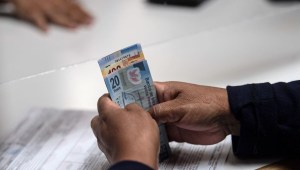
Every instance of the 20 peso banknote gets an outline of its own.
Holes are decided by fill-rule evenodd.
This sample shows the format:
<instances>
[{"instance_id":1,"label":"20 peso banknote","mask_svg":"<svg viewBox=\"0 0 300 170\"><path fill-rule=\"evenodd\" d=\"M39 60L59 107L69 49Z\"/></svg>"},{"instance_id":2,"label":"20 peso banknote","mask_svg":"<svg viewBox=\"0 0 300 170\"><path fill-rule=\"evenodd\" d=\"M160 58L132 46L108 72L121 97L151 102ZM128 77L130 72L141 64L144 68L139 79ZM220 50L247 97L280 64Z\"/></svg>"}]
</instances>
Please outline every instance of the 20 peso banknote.
<instances>
[{"instance_id":1,"label":"20 peso banknote","mask_svg":"<svg viewBox=\"0 0 300 170\"><path fill-rule=\"evenodd\" d=\"M109 93L112 100L116 103L122 108L131 103L136 103L142 107L146 110L148 110L154 105L158 103L155 87L152 78L148 65L147 61L144 59L144 55L141 48L142 47L138 44L133 45L113 53L105 57L101 58L98 62L107 88ZM171 151L168 140L164 124L159 124L160 134L160 151L159 158L160 162L170 157Z\"/></svg>"}]
</instances>

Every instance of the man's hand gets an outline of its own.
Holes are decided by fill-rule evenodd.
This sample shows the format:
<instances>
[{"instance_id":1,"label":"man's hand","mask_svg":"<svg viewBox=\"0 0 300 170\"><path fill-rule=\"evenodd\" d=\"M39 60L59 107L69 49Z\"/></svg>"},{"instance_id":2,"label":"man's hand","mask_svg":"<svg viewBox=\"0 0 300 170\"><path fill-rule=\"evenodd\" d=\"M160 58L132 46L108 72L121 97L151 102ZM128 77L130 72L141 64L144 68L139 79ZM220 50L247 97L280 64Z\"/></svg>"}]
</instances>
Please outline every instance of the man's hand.
<instances>
[{"instance_id":1,"label":"man's hand","mask_svg":"<svg viewBox=\"0 0 300 170\"><path fill-rule=\"evenodd\" d=\"M206 145L218 143L224 139L229 134L239 135L239 123L230 111L226 89L211 87L197 85L179 82L167 82L165 83L155 83L158 97L160 104L155 105L150 111L152 115L158 122L167 124L167 132L170 140L173 140L179 142L186 142L194 144L202 144Z\"/></svg>"},{"instance_id":2,"label":"man's hand","mask_svg":"<svg viewBox=\"0 0 300 170\"><path fill-rule=\"evenodd\" d=\"M80 25L86 24L90 24L92 21L92 17L84 10L82 8L79 4L72 0L11 0L15 7L16 12L19 17L27 20L33 23L42 30L45 31L47 30L48 21L49 21L67 28L75 28Z\"/></svg>"},{"instance_id":3,"label":"man's hand","mask_svg":"<svg viewBox=\"0 0 300 170\"><path fill-rule=\"evenodd\" d=\"M131 160L140 162L145 164L155 169L159 168L158 167L159 141L159 131L158 126L156 122L151 116L148 112L144 111L141 107L136 104L131 104L122 109L111 100L108 95L104 95L99 99L98 104L98 108L99 116L94 117L91 123L92 128L97 139L99 148L103 151L106 156L111 163L115 163L124 160Z\"/></svg>"}]
</instances>

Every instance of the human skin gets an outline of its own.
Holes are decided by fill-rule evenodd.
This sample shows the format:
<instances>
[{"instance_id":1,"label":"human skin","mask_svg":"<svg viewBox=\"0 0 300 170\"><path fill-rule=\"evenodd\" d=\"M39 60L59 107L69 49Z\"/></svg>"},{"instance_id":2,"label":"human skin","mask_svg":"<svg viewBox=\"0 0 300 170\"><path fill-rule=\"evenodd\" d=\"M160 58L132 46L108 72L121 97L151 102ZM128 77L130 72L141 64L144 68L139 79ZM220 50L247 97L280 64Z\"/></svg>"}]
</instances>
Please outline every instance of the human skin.
<instances>
[{"instance_id":1,"label":"human skin","mask_svg":"<svg viewBox=\"0 0 300 170\"><path fill-rule=\"evenodd\" d=\"M239 121L235 119L234 115L231 113L229 105L227 91L223 88L212 87L180 82L157 82L155 83L159 104L155 105L150 111L151 115L160 123L166 123L168 136L171 141L184 142L195 144L208 145L217 143L223 140L228 134L239 135Z\"/></svg>"},{"instance_id":2,"label":"human skin","mask_svg":"<svg viewBox=\"0 0 300 170\"><path fill-rule=\"evenodd\" d=\"M98 99L98 109L99 115L93 118L91 122L91 126L95 135L97 138L98 146L103 152L106 156L110 163L114 164L121 161L128 160L136 161L147 165L157 170L158 166L159 142L159 131L158 126L156 122L151 116L148 112L144 111L139 105L135 104L129 104L123 109L113 102L111 100L107 94Z\"/></svg>"},{"instance_id":3,"label":"human skin","mask_svg":"<svg viewBox=\"0 0 300 170\"><path fill-rule=\"evenodd\" d=\"M97 138L99 148L103 151L110 162L114 164L121 161L128 160L138 161L155 169L158 169L159 137L159 132L157 123L165 123L167 128L167 133L170 141L185 142L195 144L208 145L217 143L223 140L228 134L239 135L239 121L236 120L230 110L227 93L226 89L214 87L204 86L180 82L156 82L155 85L159 102L159 104L155 105L147 112L142 108L136 104L131 104L122 109L113 102L111 100L107 94L101 97L98 101L98 108L99 116L94 117L91 123L94 133Z\"/></svg>"},{"instance_id":4,"label":"human skin","mask_svg":"<svg viewBox=\"0 0 300 170\"><path fill-rule=\"evenodd\" d=\"M90 14L78 3L72 0L9 0L14 6L16 14L21 18L27 20L31 22L43 31L47 31L49 22L68 28L75 28L81 25L86 25L91 24L92 18Z\"/></svg>"}]
</instances>

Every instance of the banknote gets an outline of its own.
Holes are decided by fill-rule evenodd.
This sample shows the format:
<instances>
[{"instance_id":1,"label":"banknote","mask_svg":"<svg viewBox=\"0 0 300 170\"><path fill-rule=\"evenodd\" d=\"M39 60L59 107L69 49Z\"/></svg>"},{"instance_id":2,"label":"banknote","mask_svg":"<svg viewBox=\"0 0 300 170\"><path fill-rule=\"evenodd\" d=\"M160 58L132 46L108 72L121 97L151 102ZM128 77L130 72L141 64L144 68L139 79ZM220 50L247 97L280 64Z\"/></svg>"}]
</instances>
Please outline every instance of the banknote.
<instances>
[{"instance_id":1,"label":"banknote","mask_svg":"<svg viewBox=\"0 0 300 170\"><path fill-rule=\"evenodd\" d=\"M118 70L136 62L144 60L144 58L143 53L139 53L141 54L134 55L130 54L126 55L124 59L114 63L112 63L108 65L102 70L101 71L103 76L105 77L109 74Z\"/></svg>"},{"instance_id":2,"label":"banknote","mask_svg":"<svg viewBox=\"0 0 300 170\"><path fill-rule=\"evenodd\" d=\"M112 100L117 103L120 107L124 108L127 105L131 103L137 103L146 110L150 109L150 107L158 103L157 97L156 96L156 92L150 72L146 59L142 61L137 63L136 63L119 70L118 71L108 75L104 80ZM164 124L159 124L160 134L160 149L159 160L162 161L170 157L171 152L166 133Z\"/></svg>"},{"instance_id":3,"label":"banknote","mask_svg":"<svg viewBox=\"0 0 300 170\"><path fill-rule=\"evenodd\" d=\"M112 100L116 103L122 108L131 103L136 103L142 107L146 110L150 109L154 105L158 103L155 86L154 85L148 64L144 57L140 44L135 44L135 45L128 47L114 53L103 58L98 61L105 83L109 93ZM159 158L160 162L170 157L171 151L166 133L164 124L159 124L160 134L160 151ZM112 71L108 71L112 68L118 64L122 63L122 61L133 61L124 64L119 68Z\"/></svg>"},{"instance_id":4,"label":"banknote","mask_svg":"<svg viewBox=\"0 0 300 170\"><path fill-rule=\"evenodd\" d=\"M146 59L142 61L137 63L135 63L106 76L104 80L112 100L116 102L122 108L131 103L137 103L147 111L153 105L158 103L155 89Z\"/></svg>"},{"instance_id":5,"label":"banknote","mask_svg":"<svg viewBox=\"0 0 300 170\"><path fill-rule=\"evenodd\" d=\"M136 44L115 52L103 58L98 61L99 66L100 66L103 77L105 77L109 74L117 70L125 67L133 63L144 60L144 56L140 44Z\"/></svg>"}]
</instances>

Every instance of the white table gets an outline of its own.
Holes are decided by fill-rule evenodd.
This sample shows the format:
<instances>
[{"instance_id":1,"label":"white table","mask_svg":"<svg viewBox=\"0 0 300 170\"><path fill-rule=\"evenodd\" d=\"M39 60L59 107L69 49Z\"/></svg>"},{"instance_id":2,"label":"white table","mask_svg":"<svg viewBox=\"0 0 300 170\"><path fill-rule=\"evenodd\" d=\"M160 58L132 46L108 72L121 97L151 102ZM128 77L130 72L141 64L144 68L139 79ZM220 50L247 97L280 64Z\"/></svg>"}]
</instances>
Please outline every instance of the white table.
<instances>
[{"instance_id":1,"label":"white table","mask_svg":"<svg viewBox=\"0 0 300 170\"><path fill-rule=\"evenodd\" d=\"M50 107L66 109L88 109L95 110L98 97L107 92L97 64L97 59L129 45L136 43L141 43L152 73L153 79L157 81L164 81L173 80L224 87L231 85L259 82L271 82L296 80L300 78L300 3L277 3L266 0L210 0L197 7L186 7L152 4L145 0L129 0L123 1L115 0L103 1L84 0L83 5L93 13L95 20L92 26L73 31L69 31L52 25L50 31L46 34L40 32L30 24L3 17L0 18L0 137L7 135L26 114L31 107ZM259 163L255 162L252 167L258 167ZM228 167L234 168L229 161ZM246 167L251 169L251 165ZM234 158L230 159L234 162Z\"/></svg>"}]
</instances>

